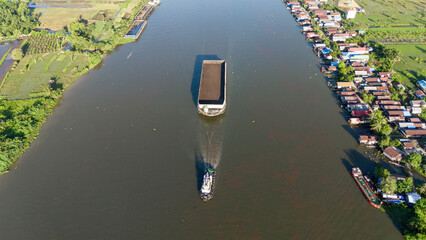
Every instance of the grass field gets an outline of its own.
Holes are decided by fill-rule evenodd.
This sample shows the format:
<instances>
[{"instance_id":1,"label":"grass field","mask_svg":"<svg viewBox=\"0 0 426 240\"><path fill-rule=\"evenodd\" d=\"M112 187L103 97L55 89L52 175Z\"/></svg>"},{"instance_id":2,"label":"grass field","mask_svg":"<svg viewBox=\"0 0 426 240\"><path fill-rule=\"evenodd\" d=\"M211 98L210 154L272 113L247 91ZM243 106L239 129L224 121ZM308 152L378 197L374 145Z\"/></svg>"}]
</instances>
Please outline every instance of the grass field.
<instances>
[{"instance_id":1,"label":"grass field","mask_svg":"<svg viewBox=\"0 0 426 240\"><path fill-rule=\"evenodd\" d=\"M41 28L53 30L55 31L67 26L72 22L77 20L81 18L82 19L89 20L96 16L100 12L107 10L108 13L105 18L112 17L119 11L119 4L95 4L89 8L86 7L82 8L36 8L34 12L40 15L39 21L40 21Z\"/></svg>"},{"instance_id":2,"label":"grass field","mask_svg":"<svg viewBox=\"0 0 426 240\"><path fill-rule=\"evenodd\" d=\"M423 0L412 0L408 1L404 0L355 0L359 5L366 10L366 14L358 14L354 21L368 25L378 25L382 26L395 25L426 25L425 4Z\"/></svg>"},{"instance_id":3,"label":"grass field","mask_svg":"<svg viewBox=\"0 0 426 240\"><path fill-rule=\"evenodd\" d=\"M39 19L40 23L40 27L44 29L49 29L55 31L62 29L65 26L69 26L69 24L79 19L80 17L84 19L89 19L98 12L98 9L86 8L88 9L74 8L39 8L34 11L35 14L41 14Z\"/></svg>"},{"instance_id":4,"label":"grass field","mask_svg":"<svg viewBox=\"0 0 426 240\"><path fill-rule=\"evenodd\" d=\"M388 45L388 46L396 49L401 52L401 61L395 63L393 67L395 71L399 72L403 77L405 81L409 80L412 84L419 80L426 80L426 45Z\"/></svg>"},{"instance_id":5,"label":"grass field","mask_svg":"<svg viewBox=\"0 0 426 240\"><path fill-rule=\"evenodd\" d=\"M426 29L418 27L387 27L385 28L369 28L366 35L366 40L379 41L385 41L390 40L395 42L390 44L424 44L426 40Z\"/></svg>"},{"instance_id":6,"label":"grass field","mask_svg":"<svg viewBox=\"0 0 426 240\"><path fill-rule=\"evenodd\" d=\"M122 0L118 1L108 0L81 0L79 1L67 0L44 1L36 0L35 3L41 5L55 6L55 8L35 8L34 13L40 15L39 19L41 28L53 30L59 30L66 26L69 26L70 23L79 19L84 19L92 23L101 22L113 19L117 15L116 21L120 21L123 16L127 13L127 15L131 15L133 9L139 6L143 2L148 2L145 0Z\"/></svg>"},{"instance_id":7,"label":"grass field","mask_svg":"<svg viewBox=\"0 0 426 240\"><path fill-rule=\"evenodd\" d=\"M370 28L367 30L372 31L381 31L398 32L422 32L425 34L426 34L426 30L425 28L413 27L385 27L381 28Z\"/></svg>"},{"instance_id":8,"label":"grass field","mask_svg":"<svg viewBox=\"0 0 426 240\"><path fill-rule=\"evenodd\" d=\"M88 61L88 55L68 52L62 53L52 53L28 55L23 58L14 71L9 74L0 92L1 98L14 99L21 99L43 95L45 90L49 88L49 80L53 78L56 79L56 84L68 85L77 76L82 72L87 71Z\"/></svg>"}]
</instances>

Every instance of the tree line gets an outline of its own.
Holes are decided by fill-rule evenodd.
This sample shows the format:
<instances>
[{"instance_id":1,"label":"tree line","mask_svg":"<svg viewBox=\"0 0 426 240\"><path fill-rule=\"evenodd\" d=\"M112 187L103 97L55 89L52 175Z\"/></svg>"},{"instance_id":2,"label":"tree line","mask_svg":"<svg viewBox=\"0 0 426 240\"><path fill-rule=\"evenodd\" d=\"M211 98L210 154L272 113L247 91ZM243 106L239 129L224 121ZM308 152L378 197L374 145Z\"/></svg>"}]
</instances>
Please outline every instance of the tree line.
<instances>
[{"instance_id":1,"label":"tree line","mask_svg":"<svg viewBox=\"0 0 426 240\"><path fill-rule=\"evenodd\" d=\"M0 101L0 173L6 172L25 150L36 136L47 115L51 113L61 93L61 90L51 90L49 96L43 98L11 101Z\"/></svg>"},{"instance_id":2,"label":"tree line","mask_svg":"<svg viewBox=\"0 0 426 240\"><path fill-rule=\"evenodd\" d=\"M396 217L401 225L404 236L408 239L425 239L426 237L426 183L416 188L423 198L415 203L414 207L409 207L403 204L399 205L394 204L385 206L389 211L391 215L397 215L400 217ZM381 191L390 194L397 193L402 194L412 192L413 188L413 179L409 177L399 181L388 172L390 171L377 164L374 175L376 180Z\"/></svg>"},{"instance_id":3,"label":"tree line","mask_svg":"<svg viewBox=\"0 0 426 240\"><path fill-rule=\"evenodd\" d=\"M4 37L5 36L14 36L22 34L29 34L32 30L38 26L38 24L35 19L30 10L27 6L27 0L22 1L14 0L0 0L0 35Z\"/></svg>"}]
</instances>

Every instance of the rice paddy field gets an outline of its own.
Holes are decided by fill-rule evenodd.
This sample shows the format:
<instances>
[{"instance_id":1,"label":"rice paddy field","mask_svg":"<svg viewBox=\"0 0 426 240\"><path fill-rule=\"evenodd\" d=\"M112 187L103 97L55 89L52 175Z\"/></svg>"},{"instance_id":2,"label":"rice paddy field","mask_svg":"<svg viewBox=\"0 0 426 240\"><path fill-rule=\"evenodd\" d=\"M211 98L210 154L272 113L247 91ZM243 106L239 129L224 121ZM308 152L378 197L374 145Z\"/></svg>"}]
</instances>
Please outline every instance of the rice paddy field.
<instances>
[{"instance_id":1,"label":"rice paddy field","mask_svg":"<svg viewBox=\"0 0 426 240\"><path fill-rule=\"evenodd\" d=\"M411 1L401 0L355 0L361 7L365 9L366 14L358 14L354 21L368 25L380 26L401 25L426 25L426 17L425 12L426 2L423 0L409 0Z\"/></svg>"},{"instance_id":2,"label":"rice paddy field","mask_svg":"<svg viewBox=\"0 0 426 240\"><path fill-rule=\"evenodd\" d=\"M103 23L110 20L114 19L118 21L125 15L130 16L134 8L138 6L142 2L146 2L143 0L91 0L69 1L61 0L49 1L37 0L33 2L39 7L34 8L34 13L40 15L39 19L41 28L56 31L61 29L66 26L69 26L70 23L79 19L83 19L89 21L89 23L99 22Z\"/></svg>"},{"instance_id":3,"label":"rice paddy field","mask_svg":"<svg viewBox=\"0 0 426 240\"><path fill-rule=\"evenodd\" d=\"M394 71L400 73L402 77L402 81L411 89L416 81L425 79L426 75L426 46L425 42L426 36L426 12L425 10L426 4L425 0L355 0L359 6L365 9L365 13L358 13L355 19L351 20L361 28L367 29L367 39L370 41L380 42L384 44L388 47L394 48L400 51L400 61L396 62L393 67Z\"/></svg>"},{"instance_id":4,"label":"rice paddy field","mask_svg":"<svg viewBox=\"0 0 426 240\"><path fill-rule=\"evenodd\" d=\"M67 85L78 76L87 71L89 63L87 54L82 54L68 51L64 52L57 52L41 54L26 55L11 73L7 76L4 84L0 91L0 99L22 99L44 95L46 90L50 87L49 80L53 78L56 82L58 84L66 86Z\"/></svg>"},{"instance_id":5,"label":"rice paddy field","mask_svg":"<svg viewBox=\"0 0 426 240\"><path fill-rule=\"evenodd\" d=\"M425 79L426 81L426 45L389 45L389 46L398 50L401 52L401 61L394 63L394 70L400 73L408 80L412 81L412 82Z\"/></svg>"}]
</instances>

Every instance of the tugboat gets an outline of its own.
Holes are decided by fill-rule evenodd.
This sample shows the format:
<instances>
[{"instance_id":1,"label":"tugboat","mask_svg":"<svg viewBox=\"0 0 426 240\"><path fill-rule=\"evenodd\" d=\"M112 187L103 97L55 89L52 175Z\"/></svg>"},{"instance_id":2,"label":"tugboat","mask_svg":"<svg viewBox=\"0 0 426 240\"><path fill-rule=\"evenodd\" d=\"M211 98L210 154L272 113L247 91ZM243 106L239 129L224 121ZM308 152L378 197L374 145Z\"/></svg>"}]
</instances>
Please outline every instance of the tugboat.
<instances>
[{"instance_id":1,"label":"tugboat","mask_svg":"<svg viewBox=\"0 0 426 240\"><path fill-rule=\"evenodd\" d=\"M375 194L367 182L359 168L352 168L352 175L356 182L359 187L363 193L365 197L369 202L371 205L377 208L380 208L381 204L381 202Z\"/></svg>"},{"instance_id":2,"label":"tugboat","mask_svg":"<svg viewBox=\"0 0 426 240\"><path fill-rule=\"evenodd\" d=\"M214 168L207 168L209 169L205 170L205 173L203 177L203 182L200 191L200 196L203 201L207 201L211 199L213 196L213 192L215 181L216 172Z\"/></svg>"}]
</instances>

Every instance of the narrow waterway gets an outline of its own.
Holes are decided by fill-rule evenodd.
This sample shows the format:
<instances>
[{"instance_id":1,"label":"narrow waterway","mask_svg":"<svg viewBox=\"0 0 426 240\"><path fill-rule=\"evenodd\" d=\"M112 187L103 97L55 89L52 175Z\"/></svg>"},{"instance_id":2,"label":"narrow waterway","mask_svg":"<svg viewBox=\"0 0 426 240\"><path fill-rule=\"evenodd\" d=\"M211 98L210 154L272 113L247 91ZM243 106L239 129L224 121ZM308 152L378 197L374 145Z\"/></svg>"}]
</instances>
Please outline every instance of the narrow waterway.
<instances>
[{"instance_id":1,"label":"narrow waterway","mask_svg":"<svg viewBox=\"0 0 426 240\"><path fill-rule=\"evenodd\" d=\"M8 42L4 42L0 43L0 59L4 57L4 54L6 54L10 48L11 50L6 57L3 63L1 64L0 69L0 84L2 83L3 79L8 71L12 68L14 61L11 56L12 54L11 55L12 50L20 46L20 42L18 41L12 41Z\"/></svg>"},{"instance_id":2,"label":"narrow waterway","mask_svg":"<svg viewBox=\"0 0 426 240\"><path fill-rule=\"evenodd\" d=\"M122 46L106 58L102 67L79 79L67 90L62 101L43 127L40 135L17 164L17 168L0 178L0 201L4 206L0 212L0 231L3 239L282 239L402 239L401 234L387 215L369 205L349 174L349 168L355 165L372 172L374 164L363 155L363 149L359 148L319 70L319 63L293 19L279 0L247 1L165 0L153 14L140 40ZM203 59L226 59L228 66L228 106L225 116L212 120L198 116L195 106L200 64ZM218 167L214 199L206 203L201 202L198 194L200 158Z\"/></svg>"}]
</instances>

